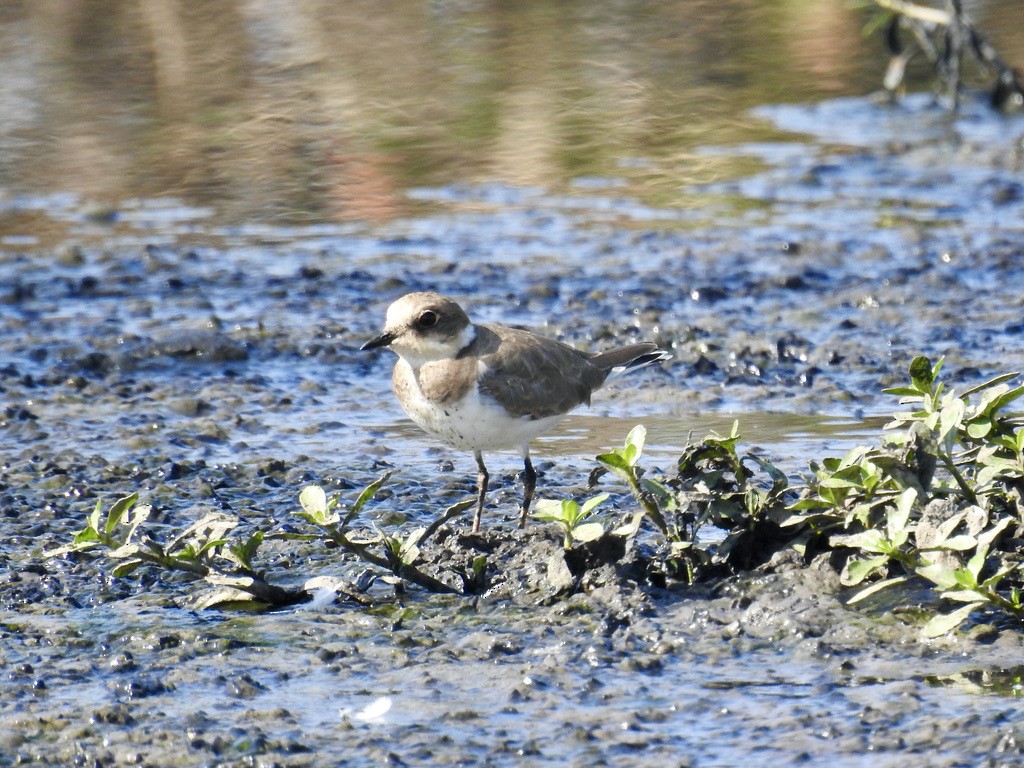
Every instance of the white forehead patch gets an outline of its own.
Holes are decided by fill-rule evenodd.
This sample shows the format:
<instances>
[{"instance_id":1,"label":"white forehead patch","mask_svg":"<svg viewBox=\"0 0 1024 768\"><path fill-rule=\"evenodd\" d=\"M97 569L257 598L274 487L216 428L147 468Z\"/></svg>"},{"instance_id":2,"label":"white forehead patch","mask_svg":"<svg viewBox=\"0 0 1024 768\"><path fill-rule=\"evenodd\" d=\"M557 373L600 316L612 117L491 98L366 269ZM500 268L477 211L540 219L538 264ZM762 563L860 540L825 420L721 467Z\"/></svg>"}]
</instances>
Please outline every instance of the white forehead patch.
<instances>
[{"instance_id":1,"label":"white forehead patch","mask_svg":"<svg viewBox=\"0 0 1024 768\"><path fill-rule=\"evenodd\" d=\"M404 298L397 300L390 305L386 313L385 322L385 328L390 329L396 329L403 325L407 324L412 315L411 308L408 306L409 302Z\"/></svg>"}]
</instances>

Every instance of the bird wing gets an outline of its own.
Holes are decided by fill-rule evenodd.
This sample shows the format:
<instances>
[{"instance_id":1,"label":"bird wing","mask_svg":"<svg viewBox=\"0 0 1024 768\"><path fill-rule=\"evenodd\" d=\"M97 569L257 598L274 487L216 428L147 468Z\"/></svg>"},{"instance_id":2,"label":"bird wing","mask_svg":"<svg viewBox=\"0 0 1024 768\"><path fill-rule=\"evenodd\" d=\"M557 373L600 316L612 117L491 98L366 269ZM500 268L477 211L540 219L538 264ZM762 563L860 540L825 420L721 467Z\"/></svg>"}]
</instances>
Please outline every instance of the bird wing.
<instances>
[{"instance_id":1,"label":"bird wing","mask_svg":"<svg viewBox=\"0 0 1024 768\"><path fill-rule=\"evenodd\" d=\"M479 386L481 393L492 397L514 416L539 419L562 414L583 403L589 403L591 393L604 382L608 372L590 363L588 355L560 342L535 335L527 331L499 326L478 326L478 349L473 352L483 364Z\"/></svg>"}]
</instances>

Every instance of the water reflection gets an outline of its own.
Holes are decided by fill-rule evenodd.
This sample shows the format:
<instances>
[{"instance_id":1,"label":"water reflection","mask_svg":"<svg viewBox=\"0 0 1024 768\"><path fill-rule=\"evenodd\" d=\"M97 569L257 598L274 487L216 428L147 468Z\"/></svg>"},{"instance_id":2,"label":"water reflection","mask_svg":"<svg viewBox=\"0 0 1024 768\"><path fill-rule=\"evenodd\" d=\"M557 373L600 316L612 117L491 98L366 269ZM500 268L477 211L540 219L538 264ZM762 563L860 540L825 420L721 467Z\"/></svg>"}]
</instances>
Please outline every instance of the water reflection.
<instances>
[{"instance_id":1,"label":"water reflection","mask_svg":"<svg viewBox=\"0 0 1024 768\"><path fill-rule=\"evenodd\" d=\"M770 459L788 471L797 472L807 469L804 460L809 456L840 456L857 445L873 445L878 443L889 417L840 417L818 414L745 412L733 414L649 414L639 418L602 416L574 413L565 419L554 434L540 438L531 445L534 456L554 458L563 463L569 457L589 459L621 444L632 427L640 422L647 428L648 444L645 454L648 462L669 467L689 443L696 443L710 433L728 435L734 423L739 421L741 454L757 446L771 446ZM416 427L405 420L377 426L394 439L389 442L391 448L402 451L405 446L413 459L425 446L435 445Z\"/></svg>"},{"instance_id":2,"label":"water reflection","mask_svg":"<svg viewBox=\"0 0 1024 768\"><path fill-rule=\"evenodd\" d=\"M694 160L693 146L750 137L751 121L740 116L749 105L875 88L882 63L860 32L864 17L845 3L775 2L488 2L320 2L135 0L41 0L0 3L0 150L0 184L16 191L72 191L109 204L133 197L173 195L237 218L265 216L380 220L410 212L406 187L484 178L550 186L580 175L625 176L671 203L682 179L706 180L720 174L723 158Z\"/></svg>"}]
</instances>

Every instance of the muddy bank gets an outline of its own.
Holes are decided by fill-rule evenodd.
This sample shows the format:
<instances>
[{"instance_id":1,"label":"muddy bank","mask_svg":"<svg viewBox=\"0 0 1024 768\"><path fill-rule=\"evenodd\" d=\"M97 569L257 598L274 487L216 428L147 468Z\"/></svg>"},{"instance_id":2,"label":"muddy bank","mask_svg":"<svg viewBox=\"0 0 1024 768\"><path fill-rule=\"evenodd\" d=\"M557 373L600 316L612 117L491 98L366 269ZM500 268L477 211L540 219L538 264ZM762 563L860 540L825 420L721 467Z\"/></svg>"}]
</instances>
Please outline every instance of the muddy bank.
<instances>
[{"instance_id":1,"label":"muddy bank","mask_svg":"<svg viewBox=\"0 0 1024 768\"><path fill-rule=\"evenodd\" d=\"M673 363L597 396L587 420L569 422L571 442L539 444L542 496L583 495L596 446L617 445L635 421L684 424L650 454L668 466L694 415L812 418L886 414L893 407L879 389L901 379L913 355L943 356L952 386L1023 366L1020 351L1024 196L1020 187L1019 121L1001 121L982 139L957 130L935 137L929 108L912 101L900 142L856 147L827 135L820 141L706 151L751 153L765 165L758 174L701 188L699 209L655 209L639 204L616 179L594 179L564 193L490 185L414 191L434 213L378 227L222 228L206 212L163 202L96 215L78 200L61 197L4 200L5 207L66 222L69 240L55 249L6 242L0 291L0 531L1 764L199 765L434 764L729 765L755 758L768 765L828 759L843 765L904 763L913 754L933 765L1012 764L1019 760L1019 628L982 626L954 639L923 643L911 613L845 608L834 573L783 569L694 588L662 588L599 568L581 591L566 597L545 580L559 537L537 525L516 539L516 460L496 459L487 525L509 541L500 557L514 578L477 601L375 589L376 606L318 605L253 617L189 611L178 602L190 589L182 578L148 571L117 581L87 555L45 561L41 552L69 540L95 502L137 492L155 508L154 530L169 534L212 510L231 510L253 528L292 525L297 492L311 482L351 495L389 467L399 470L368 511L383 525L420 524L472 492L472 460L426 442L402 417L387 388L390 359L358 353L394 295L431 288L463 298L479 320L518 323L591 349L651 337L676 354ZM286 582L318 575L358 576L359 566L320 548L278 542L267 548L264 566ZM810 108L791 128L881 121L884 109L865 100ZM843 445L821 431L811 440L786 445L780 463L792 473ZM611 488L615 513L631 508L624 489Z\"/></svg>"},{"instance_id":2,"label":"muddy bank","mask_svg":"<svg viewBox=\"0 0 1024 768\"><path fill-rule=\"evenodd\" d=\"M853 766L868 752L877 765L918 758L934 765L1011 764L1020 758L1017 707L1007 696L1019 672L1021 633L991 629L954 641L927 646L897 617L849 612L838 599L834 574L795 570L680 591L644 594L611 582L548 606L482 600L477 605L412 595L388 609L321 608L247 618L188 614L139 596L113 602L101 612L73 610L54 617L25 614L4 623L8 700L2 719L9 762L174 765L316 765L342 760L347 764L650 765L728 765L753 757L771 765L825 757Z\"/></svg>"}]
</instances>

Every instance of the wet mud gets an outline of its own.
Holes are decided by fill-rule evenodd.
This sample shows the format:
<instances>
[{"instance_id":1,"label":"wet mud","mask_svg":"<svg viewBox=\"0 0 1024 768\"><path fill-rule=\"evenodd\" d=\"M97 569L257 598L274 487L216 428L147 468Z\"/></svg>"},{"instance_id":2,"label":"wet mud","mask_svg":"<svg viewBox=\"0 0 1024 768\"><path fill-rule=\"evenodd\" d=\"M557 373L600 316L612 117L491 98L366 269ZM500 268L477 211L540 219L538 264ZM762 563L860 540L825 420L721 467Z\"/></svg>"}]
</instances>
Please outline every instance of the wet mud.
<instances>
[{"instance_id":1,"label":"wet mud","mask_svg":"<svg viewBox=\"0 0 1024 768\"><path fill-rule=\"evenodd\" d=\"M378 330L387 304L404 291L432 289L460 298L476 319L528 326L590 350L650 338L674 352L673 363L617 383L537 450L542 498L585 494L594 451L620 444L630 424L650 422L650 461L669 465L689 426L710 418L777 422L749 439L791 473L864 437L862 425L834 434L807 424L879 417L895 406L880 390L901 380L914 355L945 356L949 385L962 387L1023 366L1024 123L977 110L955 121L918 99L895 108L861 99L763 110L756 115L794 133L792 142L702 150L755 156L762 171L680 192L691 202L679 208L651 209L615 179L591 179L566 192L484 185L413 190L425 214L372 228L355 225L223 227L208 212L164 201L96 211L70 196L4 199L4 215L58 220L65 231L63 242L6 241L0 249L0 448L0 765L608 765L862 764L1013 765L1021 761L1020 627L981 624L958 636L925 643L913 611L847 607L834 572L777 563L758 572L695 587L652 585L630 561L594 566L578 579L552 566L561 552L559 535L539 524L517 533L516 457L496 458L483 539L468 543L457 525L436 541L455 557L485 546L504 576L475 600L372 587L373 607L320 603L261 615L191 611L182 599L192 588L183 577L144 570L120 580L86 554L46 560L43 551L68 541L96 502L137 492L155 508L155 530L179 530L210 510L230 510L252 528L294 525L297 493L309 482L351 496L389 467L398 471L366 511L382 525L421 524L473 492L473 460L431 444L406 422L387 388L391 358L357 351ZM358 578L359 566L313 545L273 542L260 563L284 582L334 574ZM615 513L631 509L625 489L610 487ZM901 606L931 598L904 594Z\"/></svg>"}]
</instances>

